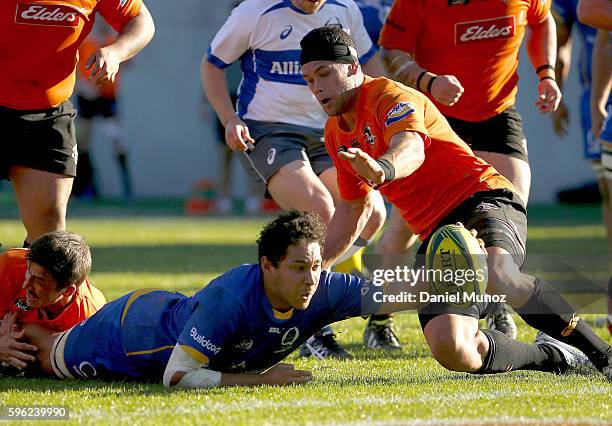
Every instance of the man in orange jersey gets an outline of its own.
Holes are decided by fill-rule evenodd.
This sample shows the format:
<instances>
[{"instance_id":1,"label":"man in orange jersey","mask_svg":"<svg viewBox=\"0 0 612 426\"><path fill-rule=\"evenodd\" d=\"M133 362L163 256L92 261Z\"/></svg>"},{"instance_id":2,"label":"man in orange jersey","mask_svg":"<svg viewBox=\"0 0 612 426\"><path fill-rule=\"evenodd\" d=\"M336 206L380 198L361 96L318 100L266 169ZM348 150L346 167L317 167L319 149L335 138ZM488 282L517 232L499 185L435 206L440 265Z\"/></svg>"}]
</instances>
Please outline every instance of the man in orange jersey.
<instances>
[{"instance_id":1,"label":"man in orange jersey","mask_svg":"<svg viewBox=\"0 0 612 426\"><path fill-rule=\"evenodd\" d=\"M325 131L326 147L338 171L338 184L342 198L330 223L323 256L324 266L330 263L357 238L371 209L370 193L376 187L400 213L414 234L419 234L423 242L419 253L425 254L429 235L444 224L462 222L482 240L487 252L488 294L506 295L506 300L528 324L544 332L538 336L540 341L553 338L582 350L599 370L612 380L612 348L598 336L549 283L542 279L523 274L520 269L525 259L525 240L527 233L526 211L512 184L485 161L477 157L455 133L441 113L429 99L417 91L385 78L374 79L363 75L354 54L354 46L350 36L340 29L323 27L313 30L301 40L301 60L303 77L328 116ZM472 304L465 308L444 303L429 303L419 309L419 317L426 339L435 358L448 369L483 374L507 371L536 363L545 355L538 349L512 339L497 330L478 330L478 318L487 314L492 304L485 301Z\"/></svg>"},{"instance_id":2,"label":"man in orange jersey","mask_svg":"<svg viewBox=\"0 0 612 426\"><path fill-rule=\"evenodd\" d=\"M527 33L527 52L540 80L536 105L542 113L554 111L562 98L555 81L556 35L554 21L550 12L551 0L396 0L382 29L380 40L382 57L392 78L426 94L444 115L455 132L470 146L474 153L492 165L513 183L517 194L526 206L528 200L531 177L526 144L521 117L515 107L518 77L518 54L523 39ZM415 241L396 211L391 216L391 224L382 239L386 245L381 246L382 251L406 251ZM488 320L489 327L502 330L512 337L516 337L516 327L509 313L503 309Z\"/></svg>"},{"instance_id":3,"label":"man in orange jersey","mask_svg":"<svg viewBox=\"0 0 612 426\"><path fill-rule=\"evenodd\" d=\"M9 0L0 2L0 49L2 60L0 75L0 124L3 130L3 152L0 158L0 178L11 180L27 235L25 242L26 246L44 233L65 228L66 207L76 169L77 153L73 120L76 112L68 99L74 89L78 47L90 31L97 12L118 31L118 36L112 43L95 51L88 60L89 78L97 82L113 81L121 63L138 53L152 38L154 26L151 16L141 0Z\"/></svg>"},{"instance_id":4,"label":"man in orange jersey","mask_svg":"<svg viewBox=\"0 0 612 426\"><path fill-rule=\"evenodd\" d=\"M26 362L36 359L27 351L36 351L36 347L17 341L23 336L23 330L18 330L14 325L17 320L20 324L39 323L52 330L64 331L91 316L105 304L105 299L102 293L88 281L87 276L91 267L91 257L89 248L83 238L76 234L63 231L55 231L44 235L33 242L29 249L12 249L0 254L0 316L3 320L0 326L0 362L9 364L19 369L26 368Z\"/></svg>"}]
</instances>

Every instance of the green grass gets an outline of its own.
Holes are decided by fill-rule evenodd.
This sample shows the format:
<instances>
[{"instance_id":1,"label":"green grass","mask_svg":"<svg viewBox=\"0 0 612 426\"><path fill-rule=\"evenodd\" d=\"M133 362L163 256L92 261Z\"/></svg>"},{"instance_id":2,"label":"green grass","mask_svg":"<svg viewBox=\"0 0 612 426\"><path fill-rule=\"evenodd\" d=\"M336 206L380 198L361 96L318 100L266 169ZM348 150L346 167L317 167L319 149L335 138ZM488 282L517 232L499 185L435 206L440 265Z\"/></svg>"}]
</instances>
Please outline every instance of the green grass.
<instances>
[{"instance_id":1,"label":"green grass","mask_svg":"<svg viewBox=\"0 0 612 426\"><path fill-rule=\"evenodd\" d=\"M597 376L557 376L534 372L515 372L497 376L473 376L446 371L431 359L415 315L399 315L396 320L403 347L401 353L389 354L363 350L361 336L365 321L353 318L336 326L340 339L357 358L351 362L302 360L294 354L288 359L300 368L312 370L316 379L306 386L279 388L268 387L219 389L194 391L168 391L160 385L127 383L69 382L41 379L0 379L0 405L59 404L70 408L70 423L109 424L379 424L515 424L521 422L533 424L612 424L612 385ZM194 219L177 216L155 218L128 211L119 218L111 219L86 210L69 220L70 229L85 235L93 250L94 264L91 279L111 300L134 288L157 287L192 293L229 267L240 263L253 261L257 252L253 242L264 219ZM540 253L606 253L605 230L599 225L597 208L564 208L534 207L532 211L528 250ZM0 238L5 248L17 245L23 240L23 229L17 219L0 220ZM527 342L533 339L535 332L521 322L519 339ZM605 330L598 327L597 332L605 336Z\"/></svg>"}]
</instances>

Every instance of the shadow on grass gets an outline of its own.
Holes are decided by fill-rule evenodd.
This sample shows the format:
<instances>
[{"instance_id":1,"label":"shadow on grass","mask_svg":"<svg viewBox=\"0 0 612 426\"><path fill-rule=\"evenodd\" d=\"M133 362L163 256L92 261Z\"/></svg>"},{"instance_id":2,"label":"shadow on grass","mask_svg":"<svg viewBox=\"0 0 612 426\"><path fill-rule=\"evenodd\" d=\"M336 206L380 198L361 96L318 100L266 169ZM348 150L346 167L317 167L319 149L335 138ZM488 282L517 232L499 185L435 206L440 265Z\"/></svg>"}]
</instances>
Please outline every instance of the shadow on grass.
<instances>
[{"instance_id":1,"label":"shadow on grass","mask_svg":"<svg viewBox=\"0 0 612 426\"><path fill-rule=\"evenodd\" d=\"M148 246L124 246L92 247L93 271L97 273L132 272L165 273L169 274L178 273L206 273L228 269L244 263L256 262L257 252L255 245L215 245L182 244L178 245Z\"/></svg>"}]
</instances>

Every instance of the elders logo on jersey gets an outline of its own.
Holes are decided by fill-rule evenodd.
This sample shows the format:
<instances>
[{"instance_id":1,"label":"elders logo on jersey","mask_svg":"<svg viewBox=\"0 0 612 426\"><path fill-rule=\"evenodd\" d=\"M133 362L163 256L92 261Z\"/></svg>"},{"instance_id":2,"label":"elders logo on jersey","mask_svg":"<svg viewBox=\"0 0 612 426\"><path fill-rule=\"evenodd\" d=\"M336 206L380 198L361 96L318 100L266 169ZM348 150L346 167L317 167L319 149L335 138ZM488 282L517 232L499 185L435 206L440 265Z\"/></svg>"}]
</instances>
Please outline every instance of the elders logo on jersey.
<instances>
[{"instance_id":1,"label":"elders logo on jersey","mask_svg":"<svg viewBox=\"0 0 612 426\"><path fill-rule=\"evenodd\" d=\"M455 23L455 44L457 45L471 42L510 38L514 36L516 27L514 16L506 16L497 18L475 21Z\"/></svg>"},{"instance_id":2,"label":"elders logo on jersey","mask_svg":"<svg viewBox=\"0 0 612 426\"><path fill-rule=\"evenodd\" d=\"M17 5L15 17L15 23L21 24L54 26L69 27L78 27L79 23L79 11L71 6L56 4L29 4L21 3Z\"/></svg>"}]
</instances>

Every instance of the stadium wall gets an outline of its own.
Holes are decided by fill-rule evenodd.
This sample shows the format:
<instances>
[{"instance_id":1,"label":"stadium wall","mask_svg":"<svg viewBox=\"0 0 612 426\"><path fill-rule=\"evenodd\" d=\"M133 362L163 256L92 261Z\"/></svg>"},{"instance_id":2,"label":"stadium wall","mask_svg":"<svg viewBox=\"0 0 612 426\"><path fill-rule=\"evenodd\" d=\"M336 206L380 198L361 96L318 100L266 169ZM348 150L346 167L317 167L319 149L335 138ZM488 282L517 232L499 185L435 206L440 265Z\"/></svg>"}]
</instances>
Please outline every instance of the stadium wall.
<instances>
[{"instance_id":1,"label":"stadium wall","mask_svg":"<svg viewBox=\"0 0 612 426\"><path fill-rule=\"evenodd\" d=\"M162 0L148 0L147 4L156 21L156 35L151 44L124 68L120 104L130 157L130 162L136 196L183 196L188 194L193 183L202 178L214 179L218 169L214 113L204 100L199 79L199 63L212 38L225 19L233 1L221 0L181 0L177 2ZM554 201L557 190L593 179L590 167L582 158L582 137L579 123L578 90L577 78L574 66L566 87L565 100L571 110L569 136L561 139L554 134L549 116L541 116L535 107L537 81L524 51L521 56L518 108L523 115L533 173L531 202L546 203ZM119 179L110 144L105 143L103 133L97 128L94 137L93 149L99 185L104 195L116 195L120 193ZM242 171L236 161L233 168L242 177L234 182L238 193L243 192Z\"/></svg>"}]
</instances>

